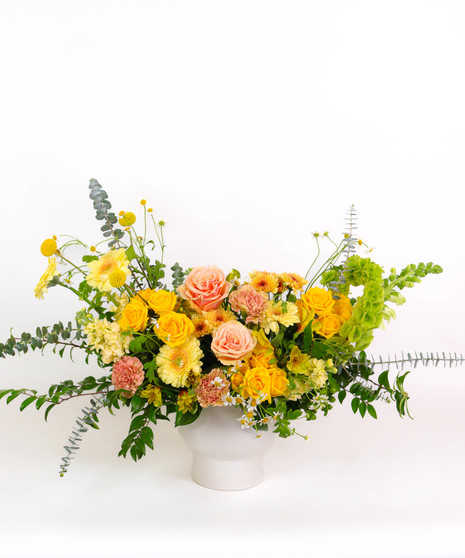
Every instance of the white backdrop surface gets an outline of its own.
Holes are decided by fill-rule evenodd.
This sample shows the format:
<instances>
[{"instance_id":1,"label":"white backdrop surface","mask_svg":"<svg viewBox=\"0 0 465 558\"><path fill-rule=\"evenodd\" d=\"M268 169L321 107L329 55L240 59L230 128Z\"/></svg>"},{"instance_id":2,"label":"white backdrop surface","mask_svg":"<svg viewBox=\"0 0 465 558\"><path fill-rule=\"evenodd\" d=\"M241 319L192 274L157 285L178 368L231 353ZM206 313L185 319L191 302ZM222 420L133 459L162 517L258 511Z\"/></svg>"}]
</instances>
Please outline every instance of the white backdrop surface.
<instances>
[{"instance_id":1,"label":"white backdrop surface","mask_svg":"<svg viewBox=\"0 0 465 558\"><path fill-rule=\"evenodd\" d=\"M374 355L408 351L465 351L463 242L465 125L465 3L458 1L325 2L271 1L85 1L80 2L0 0L0 167L1 213L0 336L4 341L11 332L34 331L36 326L72 319L80 304L69 292L51 289L43 302L35 299L32 291L45 266L38 245L51 234L73 234L92 244L100 239L87 188L89 178L96 177L110 195L114 209L136 210L143 197L166 222L167 263L187 266L216 264L224 269L290 271L304 274L315 253L311 232L328 230L336 239L343 229L345 212L352 202L359 212L360 237L375 249L370 255L387 270L420 261L440 263L445 271L410 290L395 322L378 334L370 350ZM246 492L226 493L205 490L189 480L189 455L170 423L156 429L156 450L137 464L116 456L128 426L128 414L102 415L100 432L89 432L67 477L57 476L63 446L81 407L79 400L53 410L47 424L32 407L19 414L17 402L0 406L1 473L0 498L0 557L118 557L130 554L185 556L292 555L323 557L465 557L465 441L465 368L417 368L407 380L414 420L399 420L393 406L380 406L378 420L355 418L347 405L336 407L330 416L299 428L311 441L278 439L267 457L265 483ZM47 352L0 360L0 386L45 389L53 382L99 372L98 368L58 358Z\"/></svg>"}]
</instances>

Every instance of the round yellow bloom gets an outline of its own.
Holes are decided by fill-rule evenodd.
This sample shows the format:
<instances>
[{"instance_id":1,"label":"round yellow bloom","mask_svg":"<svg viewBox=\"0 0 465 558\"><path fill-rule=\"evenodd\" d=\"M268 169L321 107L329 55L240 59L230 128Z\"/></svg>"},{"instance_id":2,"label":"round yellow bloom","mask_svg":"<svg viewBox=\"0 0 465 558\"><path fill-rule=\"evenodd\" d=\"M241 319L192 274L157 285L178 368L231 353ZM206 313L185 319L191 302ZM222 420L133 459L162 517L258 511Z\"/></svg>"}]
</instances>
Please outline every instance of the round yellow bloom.
<instances>
[{"instance_id":1,"label":"round yellow bloom","mask_svg":"<svg viewBox=\"0 0 465 558\"><path fill-rule=\"evenodd\" d=\"M43 241L40 248L41 254L46 257L50 257L56 252L57 248L57 243L55 239L51 238Z\"/></svg>"},{"instance_id":2,"label":"round yellow bloom","mask_svg":"<svg viewBox=\"0 0 465 558\"><path fill-rule=\"evenodd\" d=\"M305 305L310 310L314 310L319 317L324 316L330 314L335 301L334 300L331 292L318 287L314 287L309 289L306 293L302 294L301 299Z\"/></svg>"},{"instance_id":3,"label":"round yellow bloom","mask_svg":"<svg viewBox=\"0 0 465 558\"><path fill-rule=\"evenodd\" d=\"M48 291L48 285L54 276L58 275L56 271L56 258L48 258L48 266L46 270L40 279L37 285L34 290L35 297L39 299L43 299L43 295Z\"/></svg>"},{"instance_id":4,"label":"round yellow bloom","mask_svg":"<svg viewBox=\"0 0 465 558\"><path fill-rule=\"evenodd\" d=\"M118 322L122 330L124 331L128 330L141 331L146 328L148 319L148 310L146 304L136 296L132 298L128 304L124 308L120 319Z\"/></svg>"},{"instance_id":5,"label":"round yellow bloom","mask_svg":"<svg viewBox=\"0 0 465 558\"><path fill-rule=\"evenodd\" d=\"M90 249L91 252L96 252L96 248L95 246L91 246Z\"/></svg>"},{"instance_id":6,"label":"round yellow bloom","mask_svg":"<svg viewBox=\"0 0 465 558\"><path fill-rule=\"evenodd\" d=\"M150 213L153 212L153 208L149 208L146 210Z\"/></svg>"},{"instance_id":7,"label":"round yellow bloom","mask_svg":"<svg viewBox=\"0 0 465 558\"><path fill-rule=\"evenodd\" d=\"M117 269L111 273L109 277L109 281L112 287L117 288L121 287L125 284L127 276L125 272Z\"/></svg>"},{"instance_id":8,"label":"round yellow bloom","mask_svg":"<svg viewBox=\"0 0 465 558\"><path fill-rule=\"evenodd\" d=\"M330 314L322 317L317 320L322 325L317 331L318 334L323 336L329 338L333 336L338 333L341 327L341 319L339 315L335 314Z\"/></svg>"},{"instance_id":9,"label":"round yellow bloom","mask_svg":"<svg viewBox=\"0 0 465 558\"><path fill-rule=\"evenodd\" d=\"M193 322L184 314L180 314L172 311L168 311L161 314L158 320L158 326L155 331L158 337L164 341L169 347L176 347L186 342L187 338L193 334L195 328Z\"/></svg>"},{"instance_id":10,"label":"round yellow bloom","mask_svg":"<svg viewBox=\"0 0 465 558\"><path fill-rule=\"evenodd\" d=\"M336 300L332 309L332 312L340 316L341 320L341 323L343 323L348 320L349 320L352 315L352 306L350 300L347 296L338 293L339 299Z\"/></svg>"},{"instance_id":11,"label":"round yellow bloom","mask_svg":"<svg viewBox=\"0 0 465 558\"><path fill-rule=\"evenodd\" d=\"M123 272L127 275L130 275L129 267L129 262L126 257L125 250L122 248L116 250L112 250L105 254L97 260L92 261L88 263L90 271L86 279L88 284L96 288L101 291L106 292L110 291L112 287L110 280L110 276L114 271L119 270Z\"/></svg>"},{"instance_id":12,"label":"round yellow bloom","mask_svg":"<svg viewBox=\"0 0 465 558\"><path fill-rule=\"evenodd\" d=\"M118 221L121 226L129 227L133 225L136 221L136 217L134 213L130 212L124 212L121 216Z\"/></svg>"},{"instance_id":13,"label":"round yellow bloom","mask_svg":"<svg viewBox=\"0 0 465 558\"><path fill-rule=\"evenodd\" d=\"M139 291L138 295L142 297L148 305L155 313L160 314L165 313L163 312L173 311L175 307L177 299L176 294L162 289L158 290L146 289L143 291Z\"/></svg>"},{"instance_id":14,"label":"round yellow bloom","mask_svg":"<svg viewBox=\"0 0 465 558\"><path fill-rule=\"evenodd\" d=\"M192 337L181 345L174 347L165 344L161 348L156 358L156 362L158 366L157 373L160 378L164 383L177 387L186 387L193 384L196 378L201 372L201 360L203 353L200 347L200 343L197 339Z\"/></svg>"},{"instance_id":15,"label":"round yellow bloom","mask_svg":"<svg viewBox=\"0 0 465 558\"><path fill-rule=\"evenodd\" d=\"M143 198L140 202L141 205L144 206L146 205L146 200L144 199Z\"/></svg>"}]
</instances>

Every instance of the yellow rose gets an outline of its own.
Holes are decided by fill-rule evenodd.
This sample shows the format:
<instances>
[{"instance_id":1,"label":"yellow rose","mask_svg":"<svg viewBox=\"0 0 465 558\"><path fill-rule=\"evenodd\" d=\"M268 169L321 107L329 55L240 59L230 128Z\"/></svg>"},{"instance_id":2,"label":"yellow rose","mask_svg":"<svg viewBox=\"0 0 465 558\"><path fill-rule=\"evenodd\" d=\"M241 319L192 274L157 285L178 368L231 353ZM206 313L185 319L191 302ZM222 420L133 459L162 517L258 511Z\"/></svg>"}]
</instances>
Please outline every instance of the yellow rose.
<instances>
[{"instance_id":1,"label":"yellow rose","mask_svg":"<svg viewBox=\"0 0 465 558\"><path fill-rule=\"evenodd\" d=\"M335 314L329 314L331 315L324 316L318 319L320 326L320 328L316 330L318 334L323 336L329 338L338 333L341 327L341 319L339 315Z\"/></svg>"},{"instance_id":2,"label":"yellow rose","mask_svg":"<svg viewBox=\"0 0 465 558\"><path fill-rule=\"evenodd\" d=\"M130 301L124 308L122 312L121 317L118 323L123 331L131 329L135 331L141 331L145 329L148 319L147 306L137 297L133 297Z\"/></svg>"},{"instance_id":3,"label":"yellow rose","mask_svg":"<svg viewBox=\"0 0 465 558\"><path fill-rule=\"evenodd\" d=\"M163 340L169 347L176 347L183 344L193 333L195 328L193 322L186 315L177 313L172 311L168 311L162 313L158 320L158 326L155 331L159 338Z\"/></svg>"},{"instance_id":4,"label":"yellow rose","mask_svg":"<svg viewBox=\"0 0 465 558\"><path fill-rule=\"evenodd\" d=\"M306 293L302 294L301 300L302 300L304 305L310 310L314 310L319 317L321 317L330 314L335 301L334 300L331 292L318 287L314 287L309 289Z\"/></svg>"},{"instance_id":5,"label":"yellow rose","mask_svg":"<svg viewBox=\"0 0 465 558\"><path fill-rule=\"evenodd\" d=\"M285 371L281 369L277 368L273 368L269 370L270 378L270 391L269 393L271 397L284 396L288 395L289 392L288 387L288 382Z\"/></svg>"},{"instance_id":6,"label":"yellow rose","mask_svg":"<svg viewBox=\"0 0 465 558\"><path fill-rule=\"evenodd\" d=\"M270 394L271 386L271 380L269 370L262 367L258 367L254 368L250 368L245 374L241 394L245 398L251 397L257 399L261 396L267 396L270 402L271 400Z\"/></svg>"},{"instance_id":7,"label":"yellow rose","mask_svg":"<svg viewBox=\"0 0 465 558\"><path fill-rule=\"evenodd\" d=\"M173 311L175 307L177 299L176 294L162 289L157 291L151 290L151 291L147 299L148 306L156 313L161 314L168 311Z\"/></svg>"},{"instance_id":8,"label":"yellow rose","mask_svg":"<svg viewBox=\"0 0 465 558\"><path fill-rule=\"evenodd\" d=\"M338 293L339 299L336 300L332 309L333 313L339 315L341 319L341 324L345 322L351 318L352 314L352 306L348 297L342 294Z\"/></svg>"}]
</instances>

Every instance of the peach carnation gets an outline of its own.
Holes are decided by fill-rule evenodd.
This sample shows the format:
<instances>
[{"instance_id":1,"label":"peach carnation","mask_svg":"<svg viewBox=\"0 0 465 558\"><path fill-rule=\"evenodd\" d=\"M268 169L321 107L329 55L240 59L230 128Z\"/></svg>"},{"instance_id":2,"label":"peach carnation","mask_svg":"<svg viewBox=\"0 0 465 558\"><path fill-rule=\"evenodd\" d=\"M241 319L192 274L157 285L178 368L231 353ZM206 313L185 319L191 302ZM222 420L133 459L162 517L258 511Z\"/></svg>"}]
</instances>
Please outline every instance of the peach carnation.
<instances>
[{"instance_id":1,"label":"peach carnation","mask_svg":"<svg viewBox=\"0 0 465 558\"><path fill-rule=\"evenodd\" d=\"M113 364L112 382L116 389L124 389L132 394L126 396L129 397L135 393L137 389L137 387L141 385L144 379L143 363L136 357L126 356Z\"/></svg>"},{"instance_id":2,"label":"peach carnation","mask_svg":"<svg viewBox=\"0 0 465 558\"><path fill-rule=\"evenodd\" d=\"M256 338L252 336L249 330L243 325L236 321L228 321L217 328L213 335L211 348L215 355L222 364L228 365L240 362L243 358L253 350L256 344Z\"/></svg>"},{"instance_id":3,"label":"peach carnation","mask_svg":"<svg viewBox=\"0 0 465 558\"><path fill-rule=\"evenodd\" d=\"M231 293L229 297L229 302L234 311L239 313L243 311L247 314L246 323L252 322L257 324L267 305L268 299L267 295L263 292L259 292L251 285L244 285L237 290Z\"/></svg>"},{"instance_id":4,"label":"peach carnation","mask_svg":"<svg viewBox=\"0 0 465 558\"><path fill-rule=\"evenodd\" d=\"M222 270L215 266L208 266L206 267L195 267L186 278L184 282L177 290L182 298L191 302L198 310L206 312L218 308L227 296L232 286L232 283L226 281L225 276Z\"/></svg>"},{"instance_id":5,"label":"peach carnation","mask_svg":"<svg viewBox=\"0 0 465 558\"><path fill-rule=\"evenodd\" d=\"M229 391L230 383L221 369L215 368L209 373L202 377L199 383L194 390L198 401L202 407L215 406L223 406L222 399Z\"/></svg>"}]
</instances>

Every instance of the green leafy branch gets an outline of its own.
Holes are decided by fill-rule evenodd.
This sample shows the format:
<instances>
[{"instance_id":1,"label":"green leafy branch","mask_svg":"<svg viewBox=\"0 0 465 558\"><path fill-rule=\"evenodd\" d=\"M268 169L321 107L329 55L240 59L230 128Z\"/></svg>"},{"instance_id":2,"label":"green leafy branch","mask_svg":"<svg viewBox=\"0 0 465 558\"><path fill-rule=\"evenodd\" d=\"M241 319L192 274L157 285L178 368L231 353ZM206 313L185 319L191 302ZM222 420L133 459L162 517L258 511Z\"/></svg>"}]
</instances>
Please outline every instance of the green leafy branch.
<instances>
[{"instance_id":1,"label":"green leafy branch","mask_svg":"<svg viewBox=\"0 0 465 558\"><path fill-rule=\"evenodd\" d=\"M116 216L113 212L109 212L112 207L107 194L97 180L91 178L89 185L90 192L89 196L93 203L94 208L96 212L96 219L105 221L101 228L104 237L113 237L108 244L110 247L119 242L119 241L124 235L124 231L114 226L118 222Z\"/></svg>"}]
</instances>

